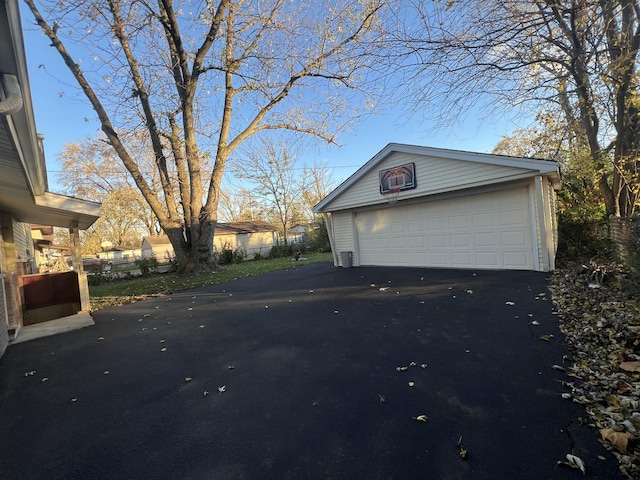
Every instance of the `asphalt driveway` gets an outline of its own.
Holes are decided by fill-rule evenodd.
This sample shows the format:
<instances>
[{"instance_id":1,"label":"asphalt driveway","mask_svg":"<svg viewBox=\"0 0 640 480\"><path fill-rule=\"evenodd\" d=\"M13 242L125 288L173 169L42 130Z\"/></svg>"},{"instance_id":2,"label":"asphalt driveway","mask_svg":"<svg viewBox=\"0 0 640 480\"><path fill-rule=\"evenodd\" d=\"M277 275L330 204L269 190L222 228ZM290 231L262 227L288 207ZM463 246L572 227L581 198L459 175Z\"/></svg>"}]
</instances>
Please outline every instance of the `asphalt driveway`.
<instances>
[{"instance_id":1,"label":"asphalt driveway","mask_svg":"<svg viewBox=\"0 0 640 480\"><path fill-rule=\"evenodd\" d=\"M340 269L328 264L312 264L96 312L94 327L10 346L0 362L0 479L217 479L224 480L257 479L581 479L581 472L555 464L573 452L587 462L587 479L618 478L617 464L597 441L597 432L579 424L584 408L561 397L567 376L552 365L562 365L566 352L546 288L547 273L375 268Z\"/></svg>"}]
</instances>

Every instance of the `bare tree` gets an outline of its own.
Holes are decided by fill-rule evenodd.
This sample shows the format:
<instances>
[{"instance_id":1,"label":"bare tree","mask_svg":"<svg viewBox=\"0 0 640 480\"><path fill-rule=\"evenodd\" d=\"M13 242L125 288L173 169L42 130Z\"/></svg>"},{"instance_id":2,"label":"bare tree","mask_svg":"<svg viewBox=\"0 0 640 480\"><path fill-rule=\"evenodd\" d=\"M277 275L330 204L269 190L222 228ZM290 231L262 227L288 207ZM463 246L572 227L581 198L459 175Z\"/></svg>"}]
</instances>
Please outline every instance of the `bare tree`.
<instances>
[{"instance_id":1,"label":"bare tree","mask_svg":"<svg viewBox=\"0 0 640 480\"><path fill-rule=\"evenodd\" d=\"M264 219L262 213L261 208L250 190L244 187L239 187L231 190L223 189L221 193L219 208L219 217L222 222L234 222L258 220Z\"/></svg>"},{"instance_id":2,"label":"bare tree","mask_svg":"<svg viewBox=\"0 0 640 480\"><path fill-rule=\"evenodd\" d=\"M180 267L196 271L214 268L213 243L222 178L230 155L254 135L278 129L289 130L331 142L357 115L346 100L351 95L360 95L362 106L370 103L364 89L370 50L380 31L379 15L385 0L267 0L241 1L221 0L181 5L165 0L150 3L131 0L89 0L82 3L49 1L43 14L33 0L25 0L38 25L67 65L98 116L105 135L172 242ZM148 149L152 151L162 193L153 190L127 143L127 134L142 128L148 132ZM95 62L75 57L68 47L81 46Z\"/></svg>"},{"instance_id":3,"label":"bare tree","mask_svg":"<svg viewBox=\"0 0 640 480\"><path fill-rule=\"evenodd\" d=\"M598 186L610 215L625 217L632 214L638 199L638 161L640 150L640 108L636 93L638 86L637 64L640 44L640 1L636 0L481 0L434 2L424 0L412 2L397 12L401 27L390 41L398 55L393 61L404 68L415 110L433 114L432 103L442 106L435 113L443 121L459 119L467 109L482 105L489 109L497 107L511 109L526 105L528 109L559 112L572 130L588 147L594 170L599 172Z\"/></svg>"},{"instance_id":4,"label":"bare tree","mask_svg":"<svg viewBox=\"0 0 640 480\"><path fill-rule=\"evenodd\" d=\"M294 146L283 139L276 141L266 138L259 149L252 149L233 163L232 170L238 178L249 182L250 190L258 202L264 206L266 210L279 226L284 243L288 244L288 237L287 233L296 220L301 219L301 207L303 196L307 188L306 170L298 167L297 151Z\"/></svg>"},{"instance_id":5,"label":"bare tree","mask_svg":"<svg viewBox=\"0 0 640 480\"><path fill-rule=\"evenodd\" d=\"M326 164L319 164L317 163L310 166L305 166L303 176L305 179L305 189L302 194L302 206L307 223L313 222L316 216L313 212L313 207L331 192L335 186L335 181L332 179L330 170Z\"/></svg>"}]
</instances>

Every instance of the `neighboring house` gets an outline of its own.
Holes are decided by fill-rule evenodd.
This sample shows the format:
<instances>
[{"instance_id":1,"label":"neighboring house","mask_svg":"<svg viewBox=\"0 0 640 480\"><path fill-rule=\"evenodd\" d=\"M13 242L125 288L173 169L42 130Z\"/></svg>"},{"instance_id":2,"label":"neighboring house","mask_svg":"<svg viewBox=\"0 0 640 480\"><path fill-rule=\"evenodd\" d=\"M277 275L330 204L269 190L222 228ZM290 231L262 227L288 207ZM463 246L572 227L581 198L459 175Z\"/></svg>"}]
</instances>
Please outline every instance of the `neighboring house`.
<instances>
[{"instance_id":1,"label":"neighboring house","mask_svg":"<svg viewBox=\"0 0 640 480\"><path fill-rule=\"evenodd\" d=\"M171 244L167 235L155 235L153 236L145 236L142 241L141 252L142 257L148 258L155 257L160 263L175 258L175 253L172 244Z\"/></svg>"},{"instance_id":2,"label":"neighboring house","mask_svg":"<svg viewBox=\"0 0 640 480\"><path fill-rule=\"evenodd\" d=\"M552 161L485 154L399 144L389 144L314 207L314 212L324 214L336 266L378 265L396 267L426 267L500 269L547 271L554 270L557 245L556 192L561 185L558 163Z\"/></svg>"},{"instance_id":3,"label":"neighboring house","mask_svg":"<svg viewBox=\"0 0 640 480\"><path fill-rule=\"evenodd\" d=\"M34 264L32 268L33 272L32 273L45 271L53 264L54 260L50 254L50 248L53 242L53 227L49 226L35 224L31 224L30 227L34 253Z\"/></svg>"},{"instance_id":4,"label":"neighboring house","mask_svg":"<svg viewBox=\"0 0 640 480\"><path fill-rule=\"evenodd\" d=\"M90 310L86 275L82 267L79 237L79 230L87 229L100 216L100 204L49 192L42 140L36 130L30 91L18 4L18 0L0 0L0 173L0 285L0 355L5 351L10 339L16 336L27 320L35 322ZM74 271L51 274L39 274L30 224L35 224L68 228L73 238L72 252ZM35 241L44 240L45 232L36 233Z\"/></svg>"},{"instance_id":5,"label":"neighboring house","mask_svg":"<svg viewBox=\"0 0 640 480\"><path fill-rule=\"evenodd\" d=\"M214 247L215 251L230 250L242 250L247 254L247 258L252 259L257 254L264 256L268 255L272 247L277 244L277 228L265 221L244 221L246 222L217 223L214 238ZM142 257L149 257L154 256L160 261L174 257L175 253L167 235L143 236L142 249Z\"/></svg>"},{"instance_id":6,"label":"neighboring house","mask_svg":"<svg viewBox=\"0 0 640 480\"><path fill-rule=\"evenodd\" d=\"M311 225L307 224L297 224L287 230L287 235L289 243L304 243L308 238L308 234L312 227Z\"/></svg>"},{"instance_id":7,"label":"neighboring house","mask_svg":"<svg viewBox=\"0 0 640 480\"><path fill-rule=\"evenodd\" d=\"M278 243L278 237L277 228L265 221L245 221L243 222L221 223L217 225L214 237L214 247L217 251L226 250L241 250L245 252L248 259L252 259L258 254L261 256L268 256L272 247Z\"/></svg>"},{"instance_id":8,"label":"neighboring house","mask_svg":"<svg viewBox=\"0 0 640 480\"><path fill-rule=\"evenodd\" d=\"M142 252L141 248L111 246L96 254L97 258L104 260L113 260L117 262L122 262L133 261L137 259L142 256Z\"/></svg>"}]
</instances>

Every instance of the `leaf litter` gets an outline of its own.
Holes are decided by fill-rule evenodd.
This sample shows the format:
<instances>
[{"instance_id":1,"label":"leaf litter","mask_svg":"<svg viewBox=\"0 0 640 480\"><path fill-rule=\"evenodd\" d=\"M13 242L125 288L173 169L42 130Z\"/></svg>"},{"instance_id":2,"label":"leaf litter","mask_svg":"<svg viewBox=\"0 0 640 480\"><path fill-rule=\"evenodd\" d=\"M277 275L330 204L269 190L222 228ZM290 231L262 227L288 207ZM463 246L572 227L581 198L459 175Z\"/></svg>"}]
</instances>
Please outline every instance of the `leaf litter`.
<instances>
[{"instance_id":1,"label":"leaf litter","mask_svg":"<svg viewBox=\"0 0 640 480\"><path fill-rule=\"evenodd\" d=\"M640 444L637 440L640 436L640 307L637 297L640 287L619 265L611 264L604 265L574 266L555 271L548 286L560 321L560 329L565 336L570 355L564 367L569 380L563 384L570 390L560 396L583 405L587 415L587 424L599 431L601 444L617 458L620 472L628 478L640 478ZM578 469L585 473L583 461L572 455L567 455L567 462L558 462ZM594 288L594 271L598 274L597 283L599 288Z\"/></svg>"}]
</instances>

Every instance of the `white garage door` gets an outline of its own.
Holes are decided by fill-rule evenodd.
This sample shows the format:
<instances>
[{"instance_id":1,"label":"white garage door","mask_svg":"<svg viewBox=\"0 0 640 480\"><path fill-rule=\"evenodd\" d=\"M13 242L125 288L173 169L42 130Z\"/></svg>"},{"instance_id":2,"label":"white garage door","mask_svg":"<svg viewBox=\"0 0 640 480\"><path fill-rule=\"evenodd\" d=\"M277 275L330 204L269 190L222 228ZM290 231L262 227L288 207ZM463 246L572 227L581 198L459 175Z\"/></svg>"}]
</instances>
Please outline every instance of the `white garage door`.
<instances>
[{"instance_id":1,"label":"white garage door","mask_svg":"<svg viewBox=\"0 0 640 480\"><path fill-rule=\"evenodd\" d=\"M534 254L532 230L529 208L528 192L526 188L520 188L410 205L358 213L356 217L360 265L408 266L423 266L463 268L534 269Z\"/></svg>"}]
</instances>

